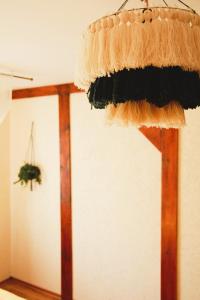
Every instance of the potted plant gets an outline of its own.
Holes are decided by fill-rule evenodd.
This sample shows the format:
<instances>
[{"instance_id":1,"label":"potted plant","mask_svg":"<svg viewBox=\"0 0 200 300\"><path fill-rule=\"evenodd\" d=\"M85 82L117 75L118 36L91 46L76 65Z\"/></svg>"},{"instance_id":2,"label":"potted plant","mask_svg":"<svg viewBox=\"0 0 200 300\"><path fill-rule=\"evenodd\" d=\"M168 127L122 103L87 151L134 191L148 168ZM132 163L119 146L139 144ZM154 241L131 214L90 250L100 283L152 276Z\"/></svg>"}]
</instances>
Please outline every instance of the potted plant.
<instances>
[{"instance_id":1,"label":"potted plant","mask_svg":"<svg viewBox=\"0 0 200 300\"><path fill-rule=\"evenodd\" d=\"M41 171L39 167L34 163L34 143L33 132L34 124L32 121L32 124L30 138L27 153L28 158L26 162L21 167L18 174L18 179L15 183L14 181L15 184L20 183L23 185L27 186L30 182L30 190L33 191L33 182L40 184L41 184L42 180L41 179Z\"/></svg>"}]
</instances>

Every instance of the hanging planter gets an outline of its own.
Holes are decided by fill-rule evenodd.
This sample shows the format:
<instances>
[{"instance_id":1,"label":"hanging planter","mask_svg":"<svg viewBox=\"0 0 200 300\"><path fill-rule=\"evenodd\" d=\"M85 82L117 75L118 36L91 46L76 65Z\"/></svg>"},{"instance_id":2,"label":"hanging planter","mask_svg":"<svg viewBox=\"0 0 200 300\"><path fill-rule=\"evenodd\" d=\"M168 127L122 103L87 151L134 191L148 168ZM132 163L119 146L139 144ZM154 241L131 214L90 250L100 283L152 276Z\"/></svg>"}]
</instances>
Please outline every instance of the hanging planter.
<instances>
[{"instance_id":1,"label":"hanging planter","mask_svg":"<svg viewBox=\"0 0 200 300\"><path fill-rule=\"evenodd\" d=\"M41 184L41 172L39 168L39 167L36 166L28 163L26 163L20 168L19 175L18 173L19 180L15 182L15 184L20 182L22 186L23 185L28 185L29 181L30 182L30 186L31 192L33 189L33 181L34 181L39 184Z\"/></svg>"},{"instance_id":2,"label":"hanging planter","mask_svg":"<svg viewBox=\"0 0 200 300\"><path fill-rule=\"evenodd\" d=\"M30 138L27 152L27 156L29 157L27 161L20 169L18 176L19 179L15 182L14 181L15 184L20 183L23 185L27 186L30 182L30 190L33 191L33 184L34 182L40 184L41 184L42 180L41 179L41 171L39 167L35 165L34 160L34 142L33 133L34 123L32 123Z\"/></svg>"}]
</instances>

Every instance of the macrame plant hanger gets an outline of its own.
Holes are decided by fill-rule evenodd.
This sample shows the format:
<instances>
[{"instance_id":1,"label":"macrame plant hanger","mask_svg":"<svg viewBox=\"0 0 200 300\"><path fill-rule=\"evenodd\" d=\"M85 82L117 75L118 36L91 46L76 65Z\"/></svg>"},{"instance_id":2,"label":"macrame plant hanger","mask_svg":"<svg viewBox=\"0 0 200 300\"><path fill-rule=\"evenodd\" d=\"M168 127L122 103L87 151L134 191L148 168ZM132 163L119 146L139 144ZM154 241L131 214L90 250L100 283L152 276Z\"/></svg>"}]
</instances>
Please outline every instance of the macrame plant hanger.
<instances>
[{"instance_id":1,"label":"macrame plant hanger","mask_svg":"<svg viewBox=\"0 0 200 300\"><path fill-rule=\"evenodd\" d=\"M35 153L34 136L34 122L32 122L31 125L31 129L29 139L26 155L26 163L28 163L30 165L35 165ZM33 180L30 180L30 188L32 192L33 189Z\"/></svg>"},{"instance_id":2,"label":"macrame plant hanger","mask_svg":"<svg viewBox=\"0 0 200 300\"><path fill-rule=\"evenodd\" d=\"M33 191L33 181L39 184L41 184L41 171L39 167L35 165L35 154L34 135L34 122L32 122L31 126L31 130L29 139L28 146L25 157L25 162L23 166L20 169L18 176L19 179L15 182L15 184L20 182L22 186L23 185L27 186L30 182L30 190Z\"/></svg>"},{"instance_id":3,"label":"macrame plant hanger","mask_svg":"<svg viewBox=\"0 0 200 300\"><path fill-rule=\"evenodd\" d=\"M127 125L132 124L138 127L145 126L154 126L164 128L179 128L185 125L185 110L197 108L200 104L200 16L187 4L181 0L176 1L185 7L169 7L169 0L162 0L164 6L152 7L149 0L139 0L144 3L146 7L134 8L128 10L124 9L129 0L125 0L117 11L110 15L104 16L90 24L84 36L84 42L78 71L75 82L78 87L86 91L91 106L97 109L105 109L109 121L117 120Z\"/></svg>"},{"instance_id":4,"label":"macrame plant hanger","mask_svg":"<svg viewBox=\"0 0 200 300\"><path fill-rule=\"evenodd\" d=\"M31 129L29 139L26 155L26 162L30 163L31 164L35 164L35 152L34 137L34 122L32 122L31 125Z\"/></svg>"}]
</instances>

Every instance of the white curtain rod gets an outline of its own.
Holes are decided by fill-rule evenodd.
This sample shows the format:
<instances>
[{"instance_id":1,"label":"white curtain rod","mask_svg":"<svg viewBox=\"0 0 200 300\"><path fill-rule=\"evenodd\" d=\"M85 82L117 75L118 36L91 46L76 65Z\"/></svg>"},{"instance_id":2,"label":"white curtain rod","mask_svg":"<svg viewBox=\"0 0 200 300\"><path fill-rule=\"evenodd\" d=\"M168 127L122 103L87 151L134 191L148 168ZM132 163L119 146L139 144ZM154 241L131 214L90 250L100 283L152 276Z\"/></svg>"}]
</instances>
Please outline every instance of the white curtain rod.
<instances>
[{"instance_id":1,"label":"white curtain rod","mask_svg":"<svg viewBox=\"0 0 200 300\"><path fill-rule=\"evenodd\" d=\"M13 77L14 78L26 80L33 81L34 79L30 77L20 76L15 74L11 74L2 72L0 72L0 76Z\"/></svg>"}]
</instances>

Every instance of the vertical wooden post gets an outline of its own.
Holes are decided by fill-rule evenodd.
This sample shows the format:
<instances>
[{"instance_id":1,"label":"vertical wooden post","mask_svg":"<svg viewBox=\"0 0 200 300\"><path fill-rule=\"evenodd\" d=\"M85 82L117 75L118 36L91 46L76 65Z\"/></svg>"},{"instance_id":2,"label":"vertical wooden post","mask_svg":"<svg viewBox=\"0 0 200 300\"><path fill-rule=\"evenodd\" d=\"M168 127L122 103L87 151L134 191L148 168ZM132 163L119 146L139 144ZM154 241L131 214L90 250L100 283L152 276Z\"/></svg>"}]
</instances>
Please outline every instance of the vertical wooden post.
<instances>
[{"instance_id":1,"label":"vertical wooden post","mask_svg":"<svg viewBox=\"0 0 200 300\"><path fill-rule=\"evenodd\" d=\"M71 196L71 164L70 141L70 103L69 94L61 93L59 96L59 114L60 136L60 156L61 164L60 168L61 176L61 254L62 282L61 280L62 288L62 300L72 300L73 295L72 268L72 219Z\"/></svg>"},{"instance_id":2,"label":"vertical wooden post","mask_svg":"<svg viewBox=\"0 0 200 300\"><path fill-rule=\"evenodd\" d=\"M161 300L177 300L177 222L178 200L178 129L162 129L161 134L162 160L162 227L161 250Z\"/></svg>"},{"instance_id":3,"label":"vertical wooden post","mask_svg":"<svg viewBox=\"0 0 200 300\"><path fill-rule=\"evenodd\" d=\"M147 128L143 127L140 130L148 139L162 153L162 200L161 257L161 300L177 300L177 222L178 200L178 130L174 129L169 129ZM62 300L73 300L72 261L72 218L71 193L70 138L70 94L80 92L73 84L68 84L42 87L17 90L13 91L13 100L51 95L59 95L59 117L60 133L61 187L61 227L62 283Z\"/></svg>"},{"instance_id":4,"label":"vertical wooden post","mask_svg":"<svg viewBox=\"0 0 200 300\"><path fill-rule=\"evenodd\" d=\"M161 199L162 203L161 222L161 300L177 300L177 237L178 191L178 145L179 141L178 136L179 133L177 129L163 129L143 127L139 129L157 149L161 151L162 159L162 195Z\"/></svg>"}]
</instances>

